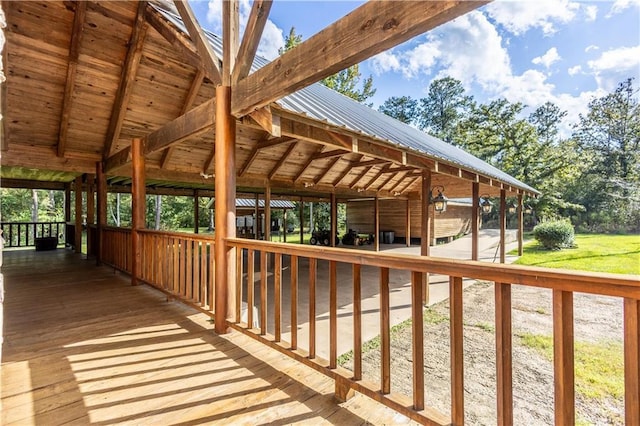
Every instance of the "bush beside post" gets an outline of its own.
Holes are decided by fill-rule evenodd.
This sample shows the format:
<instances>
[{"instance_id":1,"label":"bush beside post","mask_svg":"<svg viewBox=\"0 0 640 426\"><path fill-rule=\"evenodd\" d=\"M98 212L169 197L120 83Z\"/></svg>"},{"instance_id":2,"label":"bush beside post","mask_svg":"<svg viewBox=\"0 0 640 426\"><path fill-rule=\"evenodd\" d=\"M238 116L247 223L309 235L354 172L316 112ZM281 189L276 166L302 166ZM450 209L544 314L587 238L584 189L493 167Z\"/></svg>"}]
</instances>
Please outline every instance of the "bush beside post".
<instances>
[{"instance_id":1,"label":"bush beside post","mask_svg":"<svg viewBox=\"0 0 640 426\"><path fill-rule=\"evenodd\" d=\"M552 250L560 250L560 249L574 246L574 229L570 222L566 220L556 220L542 223L536 226L533 230L534 237L544 248Z\"/></svg>"}]
</instances>

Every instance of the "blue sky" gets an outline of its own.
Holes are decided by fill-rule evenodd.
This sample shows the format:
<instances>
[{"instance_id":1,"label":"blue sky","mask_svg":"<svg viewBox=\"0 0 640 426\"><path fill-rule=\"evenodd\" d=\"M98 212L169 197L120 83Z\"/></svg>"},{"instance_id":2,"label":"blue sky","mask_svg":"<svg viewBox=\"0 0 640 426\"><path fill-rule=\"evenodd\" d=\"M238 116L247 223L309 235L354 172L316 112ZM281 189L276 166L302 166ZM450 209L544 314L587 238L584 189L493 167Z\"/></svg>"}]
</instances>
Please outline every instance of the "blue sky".
<instances>
[{"instance_id":1,"label":"blue sky","mask_svg":"<svg viewBox=\"0 0 640 426\"><path fill-rule=\"evenodd\" d=\"M564 130L584 112L590 99L601 96L613 90L619 82L628 77L636 77L635 86L640 87L640 0L590 1L555 0L515 1L498 0L364 62L360 68L364 75L373 75L376 94L372 100L375 108L391 96L424 97L429 84L433 79L449 75L461 80L468 92L481 102L503 97L513 102L522 102L532 109L550 100L568 112ZM362 2L336 1L307 1L275 0L261 42L259 54L272 59L292 26L306 39L360 5ZM221 0L189 0L200 22L206 28L220 34ZM246 21L251 5L250 0L241 0L241 24Z\"/></svg>"}]
</instances>

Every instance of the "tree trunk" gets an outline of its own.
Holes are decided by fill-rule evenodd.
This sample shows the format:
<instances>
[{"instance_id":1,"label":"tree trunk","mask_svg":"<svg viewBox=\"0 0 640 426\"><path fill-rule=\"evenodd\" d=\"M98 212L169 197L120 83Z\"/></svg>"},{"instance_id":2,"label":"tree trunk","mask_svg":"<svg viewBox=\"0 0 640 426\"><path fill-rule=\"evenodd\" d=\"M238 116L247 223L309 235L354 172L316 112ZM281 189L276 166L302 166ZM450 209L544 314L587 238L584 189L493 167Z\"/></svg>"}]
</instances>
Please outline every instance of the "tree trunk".
<instances>
[{"instance_id":1,"label":"tree trunk","mask_svg":"<svg viewBox=\"0 0 640 426\"><path fill-rule=\"evenodd\" d=\"M31 222L38 222L38 210L39 206L37 190L36 189L32 189L32 203L31 218ZM32 237L34 241L37 236L37 227L35 224L33 227L33 233ZM29 233L29 229L27 226L27 233Z\"/></svg>"},{"instance_id":2,"label":"tree trunk","mask_svg":"<svg viewBox=\"0 0 640 426\"><path fill-rule=\"evenodd\" d=\"M118 227L120 227L121 221L121 213L120 215L121 202L120 193L117 193L116 196L116 220L115 220L117 228Z\"/></svg>"},{"instance_id":3,"label":"tree trunk","mask_svg":"<svg viewBox=\"0 0 640 426\"><path fill-rule=\"evenodd\" d=\"M156 206L155 213L155 230L160 230L160 225L162 206L162 196L157 194L156 197L155 208Z\"/></svg>"}]
</instances>

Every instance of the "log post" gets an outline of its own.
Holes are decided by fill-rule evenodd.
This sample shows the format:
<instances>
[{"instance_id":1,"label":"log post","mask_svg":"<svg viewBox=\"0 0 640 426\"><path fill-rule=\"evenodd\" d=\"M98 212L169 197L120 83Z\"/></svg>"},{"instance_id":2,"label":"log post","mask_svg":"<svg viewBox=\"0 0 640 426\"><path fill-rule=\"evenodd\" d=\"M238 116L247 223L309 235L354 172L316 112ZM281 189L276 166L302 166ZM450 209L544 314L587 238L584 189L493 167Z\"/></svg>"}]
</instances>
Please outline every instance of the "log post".
<instances>
[{"instance_id":1,"label":"log post","mask_svg":"<svg viewBox=\"0 0 640 426\"><path fill-rule=\"evenodd\" d=\"M199 233L199 191L196 189L194 192L194 233L197 234Z\"/></svg>"},{"instance_id":2,"label":"log post","mask_svg":"<svg viewBox=\"0 0 640 426\"><path fill-rule=\"evenodd\" d=\"M375 251L379 253L380 247L380 232L379 203L379 199L376 195L374 202L374 237Z\"/></svg>"},{"instance_id":3,"label":"log post","mask_svg":"<svg viewBox=\"0 0 640 426\"><path fill-rule=\"evenodd\" d=\"M74 183L75 207L75 222L74 245L74 249L75 253L81 253L82 249L82 176L77 176Z\"/></svg>"},{"instance_id":4,"label":"log post","mask_svg":"<svg viewBox=\"0 0 640 426\"><path fill-rule=\"evenodd\" d=\"M337 201L335 193L331 193L330 196L330 247L336 247L337 223Z\"/></svg>"},{"instance_id":5,"label":"log post","mask_svg":"<svg viewBox=\"0 0 640 426\"><path fill-rule=\"evenodd\" d=\"M142 261L142 251L139 242L139 237L138 230L145 228L146 189L145 186L145 161L143 151L142 140L139 138L134 138L131 145L132 165L132 255L132 270L131 281L132 285L137 285Z\"/></svg>"},{"instance_id":6,"label":"log post","mask_svg":"<svg viewBox=\"0 0 640 426\"><path fill-rule=\"evenodd\" d=\"M285 242L286 244L287 234L287 213L288 209L284 208L286 209L283 209L283 242Z\"/></svg>"},{"instance_id":7,"label":"log post","mask_svg":"<svg viewBox=\"0 0 640 426\"><path fill-rule=\"evenodd\" d=\"M524 219L523 210L523 195L519 193L518 198L518 252L518 256L523 256L523 231L524 233L523 224L523 217Z\"/></svg>"},{"instance_id":8,"label":"log post","mask_svg":"<svg viewBox=\"0 0 640 426\"><path fill-rule=\"evenodd\" d=\"M64 210L65 232L65 247L69 247L73 242L69 240L69 236L67 230L69 225L71 221L71 182L66 182L64 188Z\"/></svg>"},{"instance_id":9,"label":"log post","mask_svg":"<svg viewBox=\"0 0 640 426\"><path fill-rule=\"evenodd\" d=\"M406 203L406 215L405 230L406 242L406 246L409 247L411 246L411 200L407 198Z\"/></svg>"},{"instance_id":10,"label":"log post","mask_svg":"<svg viewBox=\"0 0 640 426\"><path fill-rule=\"evenodd\" d=\"M299 229L300 237L300 244L304 244L304 202L302 197L300 197L299 213L299 217L300 231Z\"/></svg>"},{"instance_id":11,"label":"log post","mask_svg":"<svg viewBox=\"0 0 640 426\"><path fill-rule=\"evenodd\" d=\"M260 218L259 201L259 194L257 193L255 194L254 215L255 218L254 223L254 239L257 240L259 239L260 228L259 223Z\"/></svg>"},{"instance_id":12,"label":"log post","mask_svg":"<svg viewBox=\"0 0 640 426\"><path fill-rule=\"evenodd\" d=\"M479 235L479 182L472 182L472 216L471 225L472 241L471 260L478 261L479 251L478 241Z\"/></svg>"},{"instance_id":13,"label":"log post","mask_svg":"<svg viewBox=\"0 0 640 426\"><path fill-rule=\"evenodd\" d=\"M429 256L430 252L431 229L430 202L431 176L431 170L423 170L422 176L421 197L421 256ZM429 303L429 274L425 272L423 280L423 292L422 290L423 302L425 305Z\"/></svg>"},{"instance_id":14,"label":"log post","mask_svg":"<svg viewBox=\"0 0 640 426\"><path fill-rule=\"evenodd\" d=\"M500 194L500 219L499 217L500 225L500 239L499 243L500 257L500 263L505 263L506 257L506 249L505 245L506 239L506 230L507 222L506 211L507 213L506 204L506 190L501 189Z\"/></svg>"},{"instance_id":15,"label":"log post","mask_svg":"<svg viewBox=\"0 0 640 426\"><path fill-rule=\"evenodd\" d=\"M268 183L265 188L264 212L265 217L264 236L264 240L271 243L271 189Z\"/></svg>"},{"instance_id":16,"label":"log post","mask_svg":"<svg viewBox=\"0 0 640 426\"><path fill-rule=\"evenodd\" d=\"M235 146L236 139L236 120L231 114L231 89L227 86L216 86L215 146L215 218L216 222L215 241L215 333L224 334L228 332L227 319L235 304L235 259L235 250L226 246L225 238L232 238L236 237L235 216L236 178Z\"/></svg>"},{"instance_id":17,"label":"log post","mask_svg":"<svg viewBox=\"0 0 640 426\"><path fill-rule=\"evenodd\" d=\"M86 225L87 223L87 260L95 249L93 246L94 239L94 231L92 226L95 222L95 207L94 186L95 176L92 174L88 174L87 177L86 202L87 210Z\"/></svg>"},{"instance_id":18,"label":"log post","mask_svg":"<svg viewBox=\"0 0 640 426\"><path fill-rule=\"evenodd\" d=\"M97 202L97 217L96 224L97 222L96 243L96 264L99 266L102 260L102 243L103 237L102 235L103 229L107 222L107 188L106 175L104 174L103 163L99 161L96 164Z\"/></svg>"}]
</instances>

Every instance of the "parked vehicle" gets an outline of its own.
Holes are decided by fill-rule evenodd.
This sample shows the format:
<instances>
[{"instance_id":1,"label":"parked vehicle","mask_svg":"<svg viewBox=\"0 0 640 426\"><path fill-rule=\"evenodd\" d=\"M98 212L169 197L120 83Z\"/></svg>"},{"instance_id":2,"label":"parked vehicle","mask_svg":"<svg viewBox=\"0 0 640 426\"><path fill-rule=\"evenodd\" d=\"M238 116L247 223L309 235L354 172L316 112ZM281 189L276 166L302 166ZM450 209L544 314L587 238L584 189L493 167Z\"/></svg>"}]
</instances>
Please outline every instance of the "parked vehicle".
<instances>
[{"instance_id":1,"label":"parked vehicle","mask_svg":"<svg viewBox=\"0 0 640 426\"><path fill-rule=\"evenodd\" d=\"M317 230L313 232L310 240L310 244L314 245L318 245L331 246L331 234L330 230ZM336 234L335 239L336 246L340 241Z\"/></svg>"},{"instance_id":2,"label":"parked vehicle","mask_svg":"<svg viewBox=\"0 0 640 426\"><path fill-rule=\"evenodd\" d=\"M374 241L374 234L360 234L356 231L352 229L349 229L346 234L342 238L342 243L345 245L352 245L359 246L365 244L372 244Z\"/></svg>"}]
</instances>

